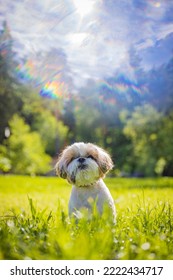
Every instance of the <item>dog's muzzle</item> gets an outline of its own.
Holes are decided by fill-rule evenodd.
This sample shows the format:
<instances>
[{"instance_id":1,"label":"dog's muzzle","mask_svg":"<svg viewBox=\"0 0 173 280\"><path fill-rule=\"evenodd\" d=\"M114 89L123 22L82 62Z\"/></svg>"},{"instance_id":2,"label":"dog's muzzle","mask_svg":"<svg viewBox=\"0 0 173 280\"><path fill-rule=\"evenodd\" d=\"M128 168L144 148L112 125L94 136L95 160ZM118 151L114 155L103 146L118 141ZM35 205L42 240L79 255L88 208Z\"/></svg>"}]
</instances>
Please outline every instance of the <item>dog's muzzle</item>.
<instances>
[{"instance_id":1,"label":"dog's muzzle","mask_svg":"<svg viewBox=\"0 0 173 280\"><path fill-rule=\"evenodd\" d=\"M86 163L85 164L86 160L84 157L80 157L79 159L78 157L78 161L79 163L78 168L81 170L83 170L87 168L87 164Z\"/></svg>"}]
</instances>

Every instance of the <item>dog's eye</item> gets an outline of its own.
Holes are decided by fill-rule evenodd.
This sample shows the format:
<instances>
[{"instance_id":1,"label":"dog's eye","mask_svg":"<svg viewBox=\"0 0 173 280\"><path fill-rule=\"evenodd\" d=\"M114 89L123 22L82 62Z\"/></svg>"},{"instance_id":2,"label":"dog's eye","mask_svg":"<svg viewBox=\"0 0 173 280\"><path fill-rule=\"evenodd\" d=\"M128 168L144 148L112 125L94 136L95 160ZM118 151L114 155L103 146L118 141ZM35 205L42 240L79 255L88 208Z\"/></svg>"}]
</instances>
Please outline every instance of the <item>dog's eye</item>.
<instances>
[{"instance_id":1,"label":"dog's eye","mask_svg":"<svg viewBox=\"0 0 173 280\"><path fill-rule=\"evenodd\" d=\"M90 155L86 158L89 158L95 160L95 158L91 155Z\"/></svg>"},{"instance_id":2,"label":"dog's eye","mask_svg":"<svg viewBox=\"0 0 173 280\"><path fill-rule=\"evenodd\" d=\"M74 157L73 157L68 161L68 165L76 158Z\"/></svg>"}]
</instances>

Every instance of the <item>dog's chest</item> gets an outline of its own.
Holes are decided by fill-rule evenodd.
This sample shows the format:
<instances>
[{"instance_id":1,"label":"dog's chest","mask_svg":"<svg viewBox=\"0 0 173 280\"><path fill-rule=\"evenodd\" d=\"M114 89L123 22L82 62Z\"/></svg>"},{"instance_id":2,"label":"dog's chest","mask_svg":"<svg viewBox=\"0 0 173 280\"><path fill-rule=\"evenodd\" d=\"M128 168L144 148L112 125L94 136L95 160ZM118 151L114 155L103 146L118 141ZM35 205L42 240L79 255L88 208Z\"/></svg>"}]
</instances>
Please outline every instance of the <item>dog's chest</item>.
<instances>
[{"instance_id":1,"label":"dog's chest","mask_svg":"<svg viewBox=\"0 0 173 280\"><path fill-rule=\"evenodd\" d=\"M70 200L73 206L73 207L78 209L84 207L90 208L91 204L94 204L95 201L98 200L99 194L99 192L97 188L89 187L83 187L79 188L74 188L72 189L71 198Z\"/></svg>"},{"instance_id":2,"label":"dog's chest","mask_svg":"<svg viewBox=\"0 0 173 280\"><path fill-rule=\"evenodd\" d=\"M106 203L108 205L113 209L114 208L113 203L114 205L113 200L108 189L103 182L103 181L100 180L95 186L87 187L79 187L73 186L71 195L69 203L69 213L71 213L82 208L86 208L90 210L93 209L93 208L95 204L99 213L102 213L103 209L103 205Z\"/></svg>"}]
</instances>

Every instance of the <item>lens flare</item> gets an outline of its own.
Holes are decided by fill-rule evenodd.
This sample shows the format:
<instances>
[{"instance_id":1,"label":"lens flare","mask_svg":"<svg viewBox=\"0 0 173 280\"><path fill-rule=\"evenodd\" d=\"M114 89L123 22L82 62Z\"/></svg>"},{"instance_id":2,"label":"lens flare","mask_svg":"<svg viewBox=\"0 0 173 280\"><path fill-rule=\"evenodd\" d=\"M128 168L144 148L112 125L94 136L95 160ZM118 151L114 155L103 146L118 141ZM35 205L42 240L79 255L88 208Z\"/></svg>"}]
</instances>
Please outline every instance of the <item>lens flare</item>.
<instances>
[{"instance_id":1,"label":"lens flare","mask_svg":"<svg viewBox=\"0 0 173 280\"><path fill-rule=\"evenodd\" d=\"M54 99L59 99L65 97L66 94L65 85L64 83L60 83L56 81L48 81L42 89L41 88L40 94L41 96Z\"/></svg>"},{"instance_id":2,"label":"lens flare","mask_svg":"<svg viewBox=\"0 0 173 280\"><path fill-rule=\"evenodd\" d=\"M98 90L100 94L99 95L99 101L105 104L106 106L106 104L114 106L117 104L123 104L123 100L124 102L125 100L129 103L136 101L141 99L142 96L147 90L145 86L136 82L136 81L131 79L123 74L119 74L113 78L106 80L99 81L97 85Z\"/></svg>"},{"instance_id":3,"label":"lens flare","mask_svg":"<svg viewBox=\"0 0 173 280\"><path fill-rule=\"evenodd\" d=\"M26 63L22 64L22 63L17 66L15 70L16 70L16 74L19 80L23 82L24 83L32 82L33 85L34 83L35 88L39 88L38 89L39 94L43 97L54 99L68 98L68 87L65 83L61 81L61 76L58 70L58 73L54 71L53 70L53 74L48 73L50 72L45 70L49 67L45 67L45 69L37 69L33 61L29 60Z\"/></svg>"},{"instance_id":4,"label":"lens flare","mask_svg":"<svg viewBox=\"0 0 173 280\"><path fill-rule=\"evenodd\" d=\"M32 61L30 60L29 59L26 63L22 64L22 63L17 66L15 70L16 70L17 78L18 76L19 80L21 80L25 82L32 80L34 76L34 65Z\"/></svg>"}]
</instances>

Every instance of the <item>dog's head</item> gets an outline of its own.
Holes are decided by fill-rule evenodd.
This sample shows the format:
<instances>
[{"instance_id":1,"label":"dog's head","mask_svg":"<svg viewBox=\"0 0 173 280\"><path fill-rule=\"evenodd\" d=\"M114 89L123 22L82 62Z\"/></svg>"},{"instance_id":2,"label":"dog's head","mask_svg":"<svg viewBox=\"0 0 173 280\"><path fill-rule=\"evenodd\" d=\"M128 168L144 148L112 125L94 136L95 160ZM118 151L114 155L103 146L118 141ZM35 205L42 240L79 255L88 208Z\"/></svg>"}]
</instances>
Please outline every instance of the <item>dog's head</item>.
<instances>
[{"instance_id":1,"label":"dog's head","mask_svg":"<svg viewBox=\"0 0 173 280\"><path fill-rule=\"evenodd\" d=\"M67 147L62 153L59 157L56 166L55 165L57 175L63 178L68 180L68 182L76 185L77 186L85 186L90 185L96 182L99 178L103 178L108 171L112 169L113 163L108 153L101 148L93 144L80 142Z\"/></svg>"}]
</instances>

